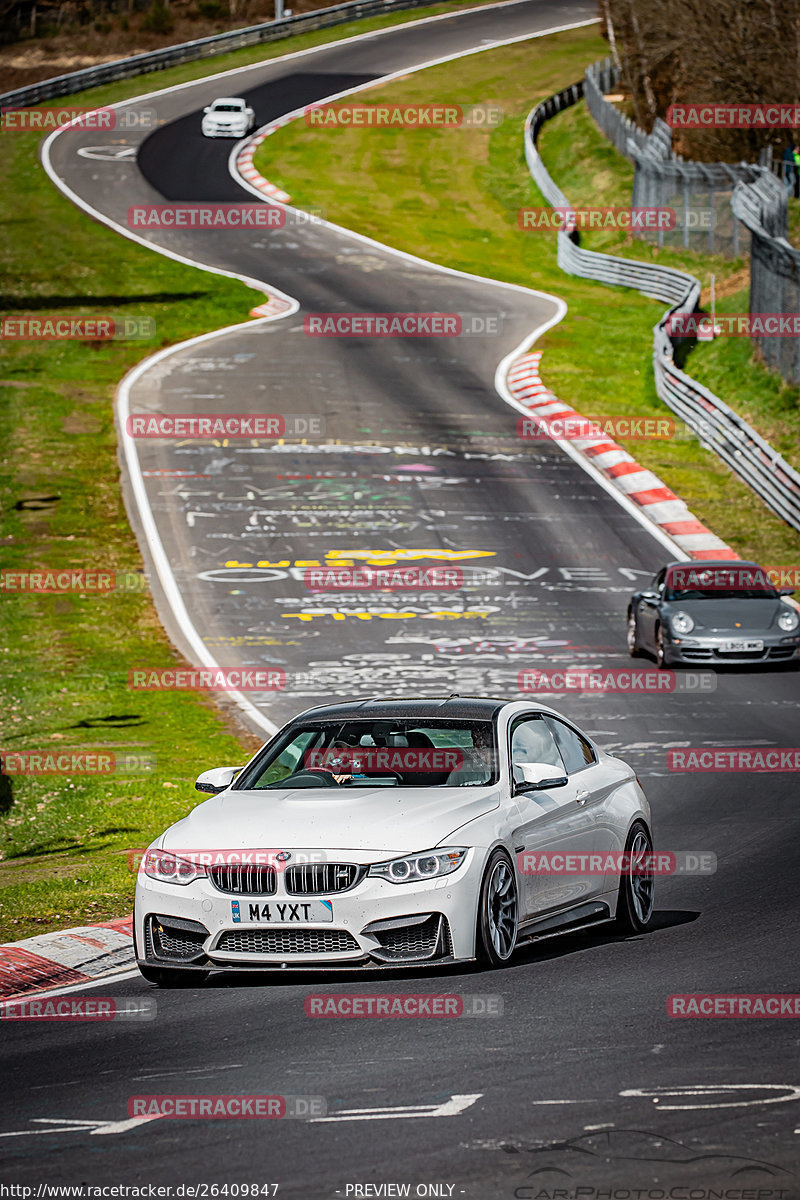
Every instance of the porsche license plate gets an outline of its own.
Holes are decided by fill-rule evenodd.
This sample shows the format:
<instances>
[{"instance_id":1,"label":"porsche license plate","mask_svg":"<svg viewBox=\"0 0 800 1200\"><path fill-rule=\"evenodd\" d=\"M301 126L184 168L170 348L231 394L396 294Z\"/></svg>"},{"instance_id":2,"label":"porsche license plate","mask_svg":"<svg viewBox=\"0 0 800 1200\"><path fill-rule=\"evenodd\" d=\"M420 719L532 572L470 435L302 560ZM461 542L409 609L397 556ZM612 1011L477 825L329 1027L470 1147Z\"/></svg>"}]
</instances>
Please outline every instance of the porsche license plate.
<instances>
[{"instance_id":1,"label":"porsche license plate","mask_svg":"<svg viewBox=\"0 0 800 1200\"><path fill-rule=\"evenodd\" d=\"M269 901L258 900L248 901L245 897L232 902L232 919L237 923L302 924L328 922L333 922L333 909L332 902L318 899Z\"/></svg>"},{"instance_id":2,"label":"porsche license plate","mask_svg":"<svg viewBox=\"0 0 800 1200\"><path fill-rule=\"evenodd\" d=\"M720 650L726 652L748 652L763 651L763 640L751 640L737 639L722 642L720 646Z\"/></svg>"}]
</instances>

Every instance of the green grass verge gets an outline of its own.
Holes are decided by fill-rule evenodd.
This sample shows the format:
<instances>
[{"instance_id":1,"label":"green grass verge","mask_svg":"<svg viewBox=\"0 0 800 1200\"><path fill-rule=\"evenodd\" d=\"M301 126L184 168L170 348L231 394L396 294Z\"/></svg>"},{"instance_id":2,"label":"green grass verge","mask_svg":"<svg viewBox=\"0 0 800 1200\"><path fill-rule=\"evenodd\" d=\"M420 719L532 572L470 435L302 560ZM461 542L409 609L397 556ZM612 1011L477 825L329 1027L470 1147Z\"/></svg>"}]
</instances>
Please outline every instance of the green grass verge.
<instances>
[{"instance_id":1,"label":"green grass verge","mask_svg":"<svg viewBox=\"0 0 800 1200\"><path fill-rule=\"evenodd\" d=\"M332 127L315 132L298 121L276 132L261 146L255 161L262 174L285 189L299 206L324 204L330 220L448 266L557 293L570 304L568 317L542 339L544 379L559 397L590 417L665 415L651 377L652 329L664 307L633 292L574 279L558 269L554 235L518 230L518 209L543 203L524 162L523 119L536 101L580 78L587 63L605 54L608 48L591 26L487 52L429 69L369 93L369 103L488 102L502 105L506 120L496 130L378 130ZM744 555L770 563L797 563L800 538L681 426L680 439L630 442L628 449L684 498L696 515ZM582 104L546 124L540 143L543 157L559 185L575 204L630 204L632 168L600 134ZM747 345L727 338L691 356L690 371L713 387L790 457L796 453L800 422L796 392L750 361ZM747 275L745 262L658 248L619 233L593 234L583 243L591 248L686 268L702 278L714 271L721 305L746 312L740 293Z\"/></svg>"},{"instance_id":2,"label":"green grass verge","mask_svg":"<svg viewBox=\"0 0 800 1200\"><path fill-rule=\"evenodd\" d=\"M177 661L147 594L134 591L107 595L32 596L4 594L0 606L0 751L99 750L152 756L157 768L147 776L0 777L0 940L13 940L51 929L116 917L131 909L134 878L128 867L128 850L144 846L167 825L186 814L198 799L192 783L203 766L242 762L258 743L209 698L187 693L130 692L125 682L133 666L169 667ZM4 132L0 179L3 197L0 312L7 315L37 312L72 317L98 314L153 318L157 329L151 340L131 342L5 342L0 379L0 441L4 448L0 479L0 564L9 569L94 567L133 574L142 568L141 559L122 504L112 404L114 388L127 369L158 348L243 319L262 296L239 283L181 265L123 239L77 210L54 189L38 162L39 135ZM101 104L359 33L469 5L465 0L322 31L95 89L69 100Z\"/></svg>"},{"instance_id":3,"label":"green grass verge","mask_svg":"<svg viewBox=\"0 0 800 1200\"><path fill-rule=\"evenodd\" d=\"M177 661L146 594L134 591L106 595L2 595L1 750L107 749L155 756L157 767L151 776L125 778L82 777L0 778L0 938L8 940L51 928L119 915L131 907L133 877L127 868L126 849L146 845L161 829L190 810L196 799L192 786L198 765L240 761L249 739L238 737L211 701L189 694L131 693L125 684L129 668L146 662L166 668ZM2 566L12 569L86 567L134 573L143 565L122 505L112 404L115 384L146 352L245 317L260 295L240 284L182 266L125 240L87 218L60 197L36 163L36 139L27 135L14 139L13 152L0 164L0 180L11 217L0 255L3 274L9 281L1 306L5 313L40 311L74 317L98 313L154 318L157 332L149 342L5 342L0 391L0 436L5 452L0 478Z\"/></svg>"}]
</instances>

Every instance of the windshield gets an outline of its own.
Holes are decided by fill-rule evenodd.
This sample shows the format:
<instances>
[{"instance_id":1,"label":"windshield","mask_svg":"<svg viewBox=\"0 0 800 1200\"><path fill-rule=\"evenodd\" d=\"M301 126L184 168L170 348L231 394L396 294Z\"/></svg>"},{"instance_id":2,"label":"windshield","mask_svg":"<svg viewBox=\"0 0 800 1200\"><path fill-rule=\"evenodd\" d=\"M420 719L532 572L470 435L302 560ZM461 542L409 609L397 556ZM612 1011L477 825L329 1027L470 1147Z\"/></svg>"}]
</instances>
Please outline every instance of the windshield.
<instances>
[{"instance_id":1,"label":"windshield","mask_svg":"<svg viewBox=\"0 0 800 1200\"><path fill-rule=\"evenodd\" d=\"M316 722L292 725L236 780L235 789L402 787L479 787L497 782L494 726L489 721L385 720Z\"/></svg>"},{"instance_id":2,"label":"windshield","mask_svg":"<svg viewBox=\"0 0 800 1200\"><path fill-rule=\"evenodd\" d=\"M700 568L693 566L678 566L668 571L665 579L664 600L671 601L714 599L777 599L779 594L762 568L753 566L743 567L733 564L724 567Z\"/></svg>"},{"instance_id":3,"label":"windshield","mask_svg":"<svg viewBox=\"0 0 800 1200\"><path fill-rule=\"evenodd\" d=\"M229 102L221 103L217 102L212 106L213 112L223 112L240 113L244 107L243 103L235 103Z\"/></svg>"}]
</instances>

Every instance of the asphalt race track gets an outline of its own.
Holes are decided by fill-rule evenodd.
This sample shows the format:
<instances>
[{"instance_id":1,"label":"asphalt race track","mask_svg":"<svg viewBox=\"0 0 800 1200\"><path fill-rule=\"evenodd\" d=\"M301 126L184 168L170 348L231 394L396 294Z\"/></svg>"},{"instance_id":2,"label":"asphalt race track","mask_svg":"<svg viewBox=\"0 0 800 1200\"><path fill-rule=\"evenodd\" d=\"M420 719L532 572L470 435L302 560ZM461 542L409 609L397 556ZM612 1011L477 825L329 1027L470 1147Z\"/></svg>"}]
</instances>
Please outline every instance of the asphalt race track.
<instances>
[{"instance_id":1,"label":"asphalt race track","mask_svg":"<svg viewBox=\"0 0 800 1200\"><path fill-rule=\"evenodd\" d=\"M561 696L552 703L635 766L653 804L657 848L716 853L717 874L659 881L656 918L647 936L577 935L519 952L508 969L260 977L219 976L201 989L155 991L133 973L89 991L156 1003L156 1020L124 1023L11 1023L3 1029L0 1182L123 1184L279 1184L278 1197L366 1197L401 1193L353 1190L355 1185L409 1183L412 1195L562 1199L632 1199L708 1200L714 1187L731 1200L800 1196L800 1067L797 1031L788 1020L679 1020L665 1015L671 993L793 993L800 947L796 787L791 774L672 774L665 765L668 746L796 746L800 679L793 671L730 670L665 696ZM148 231L147 239L193 261L260 281L296 299L300 309L278 321L250 323L169 354L131 383L131 412L298 413L325 419L325 437L287 443L138 441L138 460L156 537L144 528L127 475L128 498L162 616L176 643L196 662L197 638L221 666L276 667L286 672L285 689L251 696L250 725L262 729L330 696L459 692L516 696L518 671L529 666L625 666L624 616L626 596L672 554L557 446L515 437L517 414L495 391L495 369L527 336L560 316L556 299L437 270L328 226L293 222L263 234ZM75 197L121 227L133 203L249 200L227 171L231 144L201 139L198 112L221 92L249 97L260 125L311 101L427 61L591 18L592 5L525 1L331 46L152 96L160 124L155 133L127 138L137 157L102 161L76 152L115 140L112 135L69 129L51 142L52 170ZM451 593L312 593L303 582L303 564L355 551L358 563L426 549L420 562L464 565L464 588ZM503 1015L449 1020L319 1020L304 1015L307 994L379 992L499 996ZM129 1096L160 1093L322 1096L326 1119L129 1121ZM499 333L451 339L310 338L303 332L303 316L326 312L454 312L496 318ZM159 542L189 621L176 619L157 562Z\"/></svg>"}]
</instances>

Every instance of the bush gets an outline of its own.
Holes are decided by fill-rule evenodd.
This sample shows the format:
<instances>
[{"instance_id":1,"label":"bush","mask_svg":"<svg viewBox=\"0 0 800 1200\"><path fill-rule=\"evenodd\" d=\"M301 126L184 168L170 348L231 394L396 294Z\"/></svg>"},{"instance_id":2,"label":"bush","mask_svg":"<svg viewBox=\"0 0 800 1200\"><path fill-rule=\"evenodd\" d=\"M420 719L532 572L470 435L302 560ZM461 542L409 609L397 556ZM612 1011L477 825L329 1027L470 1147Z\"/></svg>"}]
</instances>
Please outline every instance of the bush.
<instances>
[{"instance_id":1,"label":"bush","mask_svg":"<svg viewBox=\"0 0 800 1200\"><path fill-rule=\"evenodd\" d=\"M224 15L225 11L225 6L218 0L198 0L197 7L197 11L200 16L210 19L217 19Z\"/></svg>"},{"instance_id":2,"label":"bush","mask_svg":"<svg viewBox=\"0 0 800 1200\"><path fill-rule=\"evenodd\" d=\"M152 5L142 20L140 27L142 31L163 34L171 32L174 26L174 22L170 11L164 0L153 0Z\"/></svg>"}]
</instances>

